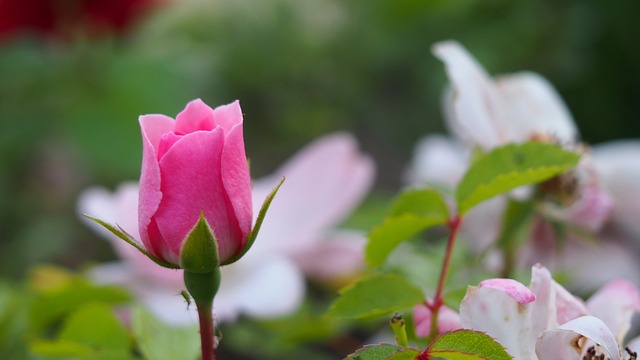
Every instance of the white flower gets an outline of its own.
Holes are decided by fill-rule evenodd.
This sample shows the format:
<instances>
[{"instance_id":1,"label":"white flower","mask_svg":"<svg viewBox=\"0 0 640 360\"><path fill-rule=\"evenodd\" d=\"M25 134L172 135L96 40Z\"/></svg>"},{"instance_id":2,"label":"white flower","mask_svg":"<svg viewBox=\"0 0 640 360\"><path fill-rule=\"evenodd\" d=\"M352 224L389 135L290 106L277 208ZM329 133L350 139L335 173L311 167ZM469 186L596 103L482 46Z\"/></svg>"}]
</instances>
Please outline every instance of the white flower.
<instances>
[{"instance_id":1,"label":"white flower","mask_svg":"<svg viewBox=\"0 0 640 360\"><path fill-rule=\"evenodd\" d=\"M454 137L428 136L419 142L407 179L413 185L430 184L451 189L458 183L470 161L472 150L475 146L487 150L512 142L523 142L528 140L553 141L570 148L582 147L578 142L579 135L570 113L553 87L542 77L528 71L492 78L472 56L456 41L445 41L434 45L433 53L444 62L451 85L444 98L445 120ZM519 260L528 266L543 260L551 266L568 270L572 279L578 279L580 286L589 287L588 281L603 277L610 278L612 269L616 275L629 271L636 273L637 267L616 241L608 236L606 241L595 244L571 240L559 252L554 240L556 236L541 219L548 218L598 235L612 217L623 219L625 215L630 226L638 222L630 218L635 211L613 211L618 204L632 208L632 201L624 199L624 194L616 194L614 187L609 185L614 172L622 171L623 163L607 175L600 159L606 154L592 156L585 152L579 165L570 175L566 175L568 186L559 186L558 198L566 195L568 201L537 201L536 208L538 217L530 234L531 241L524 246ZM462 236L466 237L472 249L478 252L485 250L494 243L499 234L506 197L496 197L471 210L463 221ZM598 266L603 260L594 265L578 259L593 252L597 256L604 253L620 255L616 259L618 266L606 267ZM531 191L518 189L509 195L519 198L531 197ZM630 200L636 195L625 192ZM593 153L605 152L597 149Z\"/></svg>"},{"instance_id":2,"label":"white flower","mask_svg":"<svg viewBox=\"0 0 640 360\"><path fill-rule=\"evenodd\" d=\"M553 280L548 270L538 264L532 268L531 284L527 287L511 279L493 279L484 281L477 287L470 287L460 306L460 315L462 326L468 329L484 331L501 343L516 360L555 360L584 359L588 351L594 351L598 354L604 353L607 359L622 359L622 343L629 328L632 316L640 310L640 293L635 286L624 280L615 280L608 283L592 296L586 303L570 294L566 289Z\"/></svg>"}]
</instances>

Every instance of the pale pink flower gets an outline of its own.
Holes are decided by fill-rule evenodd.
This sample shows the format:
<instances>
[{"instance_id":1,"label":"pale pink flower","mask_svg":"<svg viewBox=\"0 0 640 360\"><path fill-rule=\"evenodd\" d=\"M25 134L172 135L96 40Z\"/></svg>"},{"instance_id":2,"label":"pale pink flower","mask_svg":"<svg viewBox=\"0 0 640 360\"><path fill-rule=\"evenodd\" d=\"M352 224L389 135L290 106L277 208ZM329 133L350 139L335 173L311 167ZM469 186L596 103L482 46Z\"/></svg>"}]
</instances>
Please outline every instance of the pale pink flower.
<instances>
[{"instance_id":1,"label":"pale pink flower","mask_svg":"<svg viewBox=\"0 0 640 360\"><path fill-rule=\"evenodd\" d=\"M254 182L253 203L256 207L282 177L286 176L285 183L272 203L253 248L239 261L222 268L222 283L214 302L214 313L218 321L232 321L241 313L253 317L266 318L284 315L296 309L303 299L305 290L304 275L325 279L340 276L350 276L363 267L362 247L365 239L363 234L352 230L334 230L340 221L350 213L366 194L373 182L374 165L371 159L358 151L356 140L348 134L340 133L320 138L299 152L272 175ZM95 267L89 274L99 282L120 284L128 288L148 307L167 322L176 324L197 322L194 306L188 308L179 292L184 289L181 270L172 270L159 267L132 247L90 221L92 227L111 242L122 261ZM88 189L81 196L78 205L80 212L93 214L109 223L116 223L133 235L137 226L137 210L138 186L134 183L123 184L113 193L101 188Z\"/></svg>"},{"instance_id":2,"label":"pale pink flower","mask_svg":"<svg viewBox=\"0 0 640 360\"><path fill-rule=\"evenodd\" d=\"M487 150L512 142L518 143L534 139L555 141L566 146L575 146L578 139L578 132L570 113L553 87L543 78L535 73L525 72L491 78L475 59L457 42L448 41L435 44L433 53L444 62L446 71L451 82L451 88L445 97L445 115L446 123L463 148L456 151L454 142L437 141L431 140L433 144L428 149L421 144L411 173L419 175L424 174L419 178L413 178L413 182L438 180L452 174L451 179L461 178L460 166L454 164L462 158L461 154L470 154L470 147L479 146ZM599 229L611 213L613 207L611 198L601 189L597 175L586 154L575 175L580 195L579 199L567 207L549 209L550 214L595 231ZM421 153L425 151L448 153L446 167L432 160L428 162L423 159L433 158Z\"/></svg>"},{"instance_id":3,"label":"pale pink flower","mask_svg":"<svg viewBox=\"0 0 640 360\"><path fill-rule=\"evenodd\" d=\"M451 82L451 88L445 99L445 115L449 128L460 139L471 144L480 145L487 150L509 142L521 142L531 139L532 135L551 136L562 142L574 142L578 134L570 113L551 85L543 78L537 74L529 72L522 72L492 79L477 61L456 41L447 41L434 44L433 53L445 63L446 71Z\"/></svg>"},{"instance_id":4,"label":"pale pink flower","mask_svg":"<svg viewBox=\"0 0 640 360\"><path fill-rule=\"evenodd\" d=\"M637 215L640 210L640 140L620 140L605 143L594 146L591 151L594 166L599 175L608 194L614 199L615 205L612 220L636 237L640 236L640 222Z\"/></svg>"},{"instance_id":5,"label":"pale pink flower","mask_svg":"<svg viewBox=\"0 0 640 360\"><path fill-rule=\"evenodd\" d=\"M457 42L448 41L435 44L433 53L444 62L451 86L444 98L444 112L446 123L455 137L450 139L440 136L429 136L419 142L408 174L411 185L429 184L442 188L451 188L459 182L470 161L472 148L477 147L488 150L510 142L521 142L533 139L553 141L570 148L576 148L579 135L570 113L553 87L542 77L529 71L492 78L472 56ZM597 235L610 220L619 200L609 195L610 187L603 187L599 166L586 152L572 175L577 193L573 202L558 204L551 201L540 201L536 206L539 219L548 218ZM460 234L467 239L472 249L477 252L485 250L495 242L500 231L506 197L497 197L479 205L466 214ZM566 260L577 260L572 252L584 254L585 250L596 246L575 244L572 240L562 249L556 251L555 233L535 228L542 221L536 221L530 237L532 241L525 245L521 261L528 266L539 261L545 261L551 266L555 264L565 264L570 272L581 273L570 269L581 267ZM618 246L614 241L604 241L596 250L614 254ZM521 199L531 197L532 189L520 188L509 195ZM614 273L620 274L630 268L625 267ZM598 271L599 266L590 266L591 270ZM627 254L622 264L629 263ZM600 272L610 277L611 272ZM574 245L580 248L573 252Z\"/></svg>"},{"instance_id":6,"label":"pale pink flower","mask_svg":"<svg viewBox=\"0 0 640 360\"><path fill-rule=\"evenodd\" d=\"M461 323L464 328L482 331L495 338L516 359L523 360L550 359L582 359L589 346L589 341L600 344L596 349L613 359L620 359L620 347L629 327L632 315L640 310L640 295L637 288L625 280L615 280L607 284L591 297L586 303L574 296L552 279L551 275L546 268L538 265L533 267L531 283L528 288L521 284L514 286L514 280L506 279L489 279L491 286L485 286L487 280L476 287L470 287L460 306ZM580 344L581 348L577 350L575 344ZM584 336L585 340L580 340L579 336Z\"/></svg>"}]
</instances>

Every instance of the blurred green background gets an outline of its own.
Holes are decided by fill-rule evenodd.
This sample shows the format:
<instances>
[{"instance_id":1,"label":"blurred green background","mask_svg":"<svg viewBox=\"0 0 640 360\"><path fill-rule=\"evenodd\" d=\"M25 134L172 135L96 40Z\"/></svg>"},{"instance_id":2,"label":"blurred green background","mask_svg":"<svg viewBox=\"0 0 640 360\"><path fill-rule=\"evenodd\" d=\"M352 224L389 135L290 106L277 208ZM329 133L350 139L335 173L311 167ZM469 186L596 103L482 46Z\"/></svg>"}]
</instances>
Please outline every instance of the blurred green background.
<instances>
[{"instance_id":1,"label":"blurred green background","mask_svg":"<svg viewBox=\"0 0 640 360\"><path fill-rule=\"evenodd\" d=\"M79 222L74 206L78 192L91 185L113 187L123 180L138 179L141 156L137 115L149 113L177 114L189 100L199 97L213 107L239 98L245 115L246 145L255 178L268 173L304 144L327 131L346 130L356 134L365 152L372 154L379 167L376 193L394 194L401 185L402 174L410 159L415 141L428 133L445 131L439 102L445 82L443 67L429 52L433 42L453 38L465 45L492 74L532 69L548 78L565 98L587 143L640 136L640 47L636 38L640 32L640 1L560 0L477 1L467 0L236 0L230 1L176 0L156 5L123 32L90 36L73 29L64 36L43 32L17 32L0 39L0 277L21 278L32 264L53 261L73 268L112 258L112 250Z\"/></svg>"}]
</instances>

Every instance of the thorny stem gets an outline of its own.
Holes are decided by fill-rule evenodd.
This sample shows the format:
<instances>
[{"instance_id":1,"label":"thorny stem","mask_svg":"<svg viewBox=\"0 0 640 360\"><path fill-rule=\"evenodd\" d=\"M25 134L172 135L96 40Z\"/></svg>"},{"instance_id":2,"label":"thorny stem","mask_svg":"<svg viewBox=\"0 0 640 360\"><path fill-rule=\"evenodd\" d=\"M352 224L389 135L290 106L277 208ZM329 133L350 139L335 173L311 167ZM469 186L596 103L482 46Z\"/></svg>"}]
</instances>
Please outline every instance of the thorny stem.
<instances>
[{"instance_id":1,"label":"thorny stem","mask_svg":"<svg viewBox=\"0 0 640 360\"><path fill-rule=\"evenodd\" d=\"M445 286L449 270L451 258L456 237L462 220L459 215L453 215L449 220L447 225L448 225L450 231L447 243L446 251L441 270L440 276L436 293L432 302L425 305L432 311L430 331L428 339L431 341L438 335L437 324L438 326L438 317L440 309L443 304L443 298L442 298L444 287Z\"/></svg>"},{"instance_id":2,"label":"thorny stem","mask_svg":"<svg viewBox=\"0 0 640 360\"><path fill-rule=\"evenodd\" d=\"M200 328L201 345L202 355L202 360L215 360L214 331L212 308L212 303L207 304L196 304L197 306Z\"/></svg>"}]
</instances>

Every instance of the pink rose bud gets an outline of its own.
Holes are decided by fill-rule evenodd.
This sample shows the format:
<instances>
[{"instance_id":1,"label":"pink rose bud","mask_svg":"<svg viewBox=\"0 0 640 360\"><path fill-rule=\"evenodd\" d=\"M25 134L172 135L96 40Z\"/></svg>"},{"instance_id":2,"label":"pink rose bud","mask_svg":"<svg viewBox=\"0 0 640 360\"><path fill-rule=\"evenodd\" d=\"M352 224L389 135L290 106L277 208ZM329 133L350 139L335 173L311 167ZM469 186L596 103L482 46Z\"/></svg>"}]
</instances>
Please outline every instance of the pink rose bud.
<instances>
[{"instance_id":1,"label":"pink rose bud","mask_svg":"<svg viewBox=\"0 0 640 360\"><path fill-rule=\"evenodd\" d=\"M190 102L175 119L162 115L142 115L139 120L142 132L143 152L139 199L139 228L141 239L148 252L166 263L180 266L182 248L187 237L200 221L201 214L211 230L217 243L218 262L223 264L237 258L245 250L252 223L252 199L249 172L245 152L243 136L243 117L238 101L212 109L199 99Z\"/></svg>"}]
</instances>

